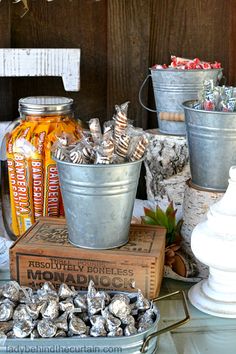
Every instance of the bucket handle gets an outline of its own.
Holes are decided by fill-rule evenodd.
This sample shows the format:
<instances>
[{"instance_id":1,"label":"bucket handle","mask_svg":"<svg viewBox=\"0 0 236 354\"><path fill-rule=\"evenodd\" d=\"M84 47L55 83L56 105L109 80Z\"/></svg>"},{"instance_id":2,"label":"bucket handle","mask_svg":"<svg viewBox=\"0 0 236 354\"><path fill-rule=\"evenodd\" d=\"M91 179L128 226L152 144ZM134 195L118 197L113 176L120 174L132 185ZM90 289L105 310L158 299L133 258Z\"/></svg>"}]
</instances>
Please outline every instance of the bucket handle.
<instances>
[{"instance_id":1,"label":"bucket handle","mask_svg":"<svg viewBox=\"0 0 236 354\"><path fill-rule=\"evenodd\" d=\"M143 104L142 99L142 91L147 81L151 76L149 73L145 79L142 84L139 91L139 103L140 103L142 107L151 112L152 112L156 113L157 111L158 110L154 110L149 108Z\"/></svg>"},{"instance_id":2,"label":"bucket handle","mask_svg":"<svg viewBox=\"0 0 236 354\"><path fill-rule=\"evenodd\" d=\"M155 298L151 301L155 302L174 296L177 294L181 294L182 298L182 303L184 310L185 314L185 318L175 323L157 331L147 336L142 345L141 349L141 353L143 353L147 352L148 346L149 341L156 336L172 330L179 327L184 324L188 322L190 319L190 318L186 296L183 290L179 290L172 293L156 298Z\"/></svg>"}]
</instances>

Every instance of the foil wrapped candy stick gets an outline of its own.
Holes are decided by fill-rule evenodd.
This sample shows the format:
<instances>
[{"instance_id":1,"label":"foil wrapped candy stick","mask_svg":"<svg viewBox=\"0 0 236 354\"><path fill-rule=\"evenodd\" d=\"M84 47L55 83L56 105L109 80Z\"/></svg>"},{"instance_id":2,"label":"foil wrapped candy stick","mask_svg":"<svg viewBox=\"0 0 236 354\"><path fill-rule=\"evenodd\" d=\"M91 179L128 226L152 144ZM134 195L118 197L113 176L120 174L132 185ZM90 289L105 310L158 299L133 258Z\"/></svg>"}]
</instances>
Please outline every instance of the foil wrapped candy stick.
<instances>
[{"instance_id":1,"label":"foil wrapped candy stick","mask_svg":"<svg viewBox=\"0 0 236 354\"><path fill-rule=\"evenodd\" d=\"M156 315L149 300L147 300L139 289L137 294L128 296L128 294L120 293L110 294L105 291L97 291L92 280L89 284L87 293L81 293L73 288L63 283L57 291L52 284L48 282L35 292L29 288L20 287L18 283L14 282L3 287L0 287L1 292L0 305L0 332L9 338L45 338L79 336L80 338L85 337L100 337L129 336L143 331L151 327L155 321ZM15 298L14 302L9 298Z\"/></svg>"},{"instance_id":2,"label":"foil wrapped candy stick","mask_svg":"<svg viewBox=\"0 0 236 354\"><path fill-rule=\"evenodd\" d=\"M89 120L89 135L85 131L81 133L80 140L70 145L68 137L65 139L58 137L58 141L54 143L51 149L54 157L58 160L62 160L76 164L117 164L136 161L142 158L149 142L148 134L143 131L143 129L134 127L127 117L128 106L129 102L115 106L116 113L114 114L113 119L104 123L102 128L98 118L93 118ZM137 141L137 145L133 143Z\"/></svg>"}]
</instances>

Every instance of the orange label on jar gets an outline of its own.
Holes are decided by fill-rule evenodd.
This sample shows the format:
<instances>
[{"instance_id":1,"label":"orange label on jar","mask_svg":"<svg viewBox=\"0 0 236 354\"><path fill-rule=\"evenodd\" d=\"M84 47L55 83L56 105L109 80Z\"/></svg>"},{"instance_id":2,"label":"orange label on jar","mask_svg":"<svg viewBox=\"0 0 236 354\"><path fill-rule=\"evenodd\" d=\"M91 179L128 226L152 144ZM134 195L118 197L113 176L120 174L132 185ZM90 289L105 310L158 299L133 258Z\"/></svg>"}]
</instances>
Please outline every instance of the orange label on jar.
<instances>
[{"instance_id":1,"label":"orange label on jar","mask_svg":"<svg viewBox=\"0 0 236 354\"><path fill-rule=\"evenodd\" d=\"M44 192L43 179L43 161L41 160L35 160L35 159L31 161L32 172L33 184L33 193L34 213L36 218L37 218L43 215L43 196Z\"/></svg>"},{"instance_id":2,"label":"orange label on jar","mask_svg":"<svg viewBox=\"0 0 236 354\"><path fill-rule=\"evenodd\" d=\"M12 225L12 229L14 233L14 234L18 236L20 232L19 223L19 203L17 186L15 170L15 164L13 159L9 157L7 158L8 170L9 181L10 199L11 207Z\"/></svg>"},{"instance_id":3,"label":"orange label on jar","mask_svg":"<svg viewBox=\"0 0 236 354\"><path fill-rule=\"evenodd\" d=\"M33 136L31 140L32 145L35 147L35 151L33 152L31 160L32 180L33 196L34 214L35 218L43 216L44 194L44 144L47 133L49 129L49 124L40 124L35 128Z\"/></svg>"},{"instance_id":4,"label":"orange label on jar","mask_svg":"<svg viewBox=\"0 0 236 354\"><path fill-rule=\"evenodd\" d=\"M53 129L47 137L45 144L45 160L44 191L44 216L59 216L60 212L60 190L58 173L56 165L56 162L52 159L51 154L51 149L52 145L57 139L58 126L55 124L51 124L52 127L53 125Z\"/></svg>"},{"instance_id":5,"label":"orange label on jar","mask_svg":"<svg viewBox=\"0 0 236 354\"><path fill-rule=\"evenodd\" d=\"M13 146L14 157L17 186L19 205L19 211L21 223L20 228L20 234L24 233L34 222L33 198L32 187L32 173L30 160L34 149L30 142L30 138L35 124L26 124L22 124L24 128L15 140Z\"/></svg>"},{"instance_id":6,"label":"orange label on jar","mask_svg":"<svg viewBox=\"0 0 236 354\"><path fill-rule=\"evenodd\" d=\"M29 196L29 190L27 174L24 156L19 154L15 154L15 167L17 183L18 191L18 195L20 211L21 214L28 214L31 212Z\"/></svg>"},{"instance_id":7,"label":"orange label on jar","mask_svg":"<svg viewBox=\"0 0 236 354\"><path fill-rule=\"evenodd\" d=\"M46 190L45 197L45 202L44 215L47 216L58 216L59 214L60 189L59 182L58 172L57 169L56 164L51 164L47 166L46 171L46 183L45 188L46 186L45 192Z\"/></svg>"}]
</instances>

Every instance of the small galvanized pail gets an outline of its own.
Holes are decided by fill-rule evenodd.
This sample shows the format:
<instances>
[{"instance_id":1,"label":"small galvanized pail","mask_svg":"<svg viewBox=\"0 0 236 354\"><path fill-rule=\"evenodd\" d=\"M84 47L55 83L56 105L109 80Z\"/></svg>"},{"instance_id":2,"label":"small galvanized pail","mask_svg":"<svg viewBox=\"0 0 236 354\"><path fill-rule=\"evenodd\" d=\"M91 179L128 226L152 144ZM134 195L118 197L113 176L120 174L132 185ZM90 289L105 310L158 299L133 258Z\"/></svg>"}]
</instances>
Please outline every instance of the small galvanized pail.
<instances>
[{"instance_id":1,"label":"small galvanized pail","mask_svg":"<svg viewBox=\"0 0 236 354\"><path fill-rule=\"evenodd\" d=\"M69 241L76 246L85 248L96 249L106 249L118 247L128 242L129 231L140 172L141 166L143 159L133 162L129 162L121 164L97 165L76 164L54 159L56 160L64 205L66 219L68 227Z\"/></svg>"},{"instance_id":2,"label":"small galvanized pail","mask_svg":"<svg viewBox=\"0 0 236 354\"><path fill-rule=\"evenodd\" d=\"M185 112L187 136L189 151L190 167L192 178L192 183L201 188L223 192L227 189L228 183L228 172L231 166L236 164L236 112L225 112L200 110L192 108L197 101L191 100L183 103L183 107Z\"/></svg>"},{"instance_id":3,"label":"small galvanized pail","mask_svg":"<svg viewBox=\"0 0 236 354\"><path fill-rule=\"evenodd\" d=\"M141 105L146 109L153 112L157 112L158 126L161 133L175 135L185 135L186 133L184 111L182 105L183 102L188 100L197 99L199 91L202 87L204 80L208 80L212 79L215 85L222 77L222 68L218 69L211 69L207 70L201 69L189 70L167 69L157 69L149 68L151 74L148 75L141 86L139 93L139 100ZM155 111L145 106L142 102L142 90L149 77L151 77L153 86L156 107Z\"/></svg>"}]
</instances>

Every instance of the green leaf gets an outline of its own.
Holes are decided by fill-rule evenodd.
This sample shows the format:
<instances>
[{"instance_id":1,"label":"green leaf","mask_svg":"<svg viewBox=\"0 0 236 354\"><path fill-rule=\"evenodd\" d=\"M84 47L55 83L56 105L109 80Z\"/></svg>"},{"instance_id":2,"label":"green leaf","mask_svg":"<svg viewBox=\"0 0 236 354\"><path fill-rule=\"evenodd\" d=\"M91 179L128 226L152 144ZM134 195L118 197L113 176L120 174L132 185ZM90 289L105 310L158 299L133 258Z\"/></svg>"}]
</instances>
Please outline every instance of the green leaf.
<instances>
[{"instance_id":1,"label":"green leaf","mask_svg":"<svg viewBox=\"0 0 236 354\"><path fill-rule=\"evenodd\" d=\"M141 216L142 223L144 224L157 225L156 220L146 215L145 216Z\"/></svg>"},{"instance_id":2,"label":"green leaf","mask_svg":"<svg viewBox=\"0 0 236 354\"><path fill-rule=\"evenodd\" d=\"M148 216L152 218L153 219L155 219L155 211L151 209L144 207L144 212L145 216Z\"/></svg>"},{"instance_id":3,"label":"green leaf","mask_svg":"<svg viewBox=\"0 0 236 354\"><path fill-rule=\"evenodd\" d=\"M167 229L166 236L166 244L167 246L172 244L175 242L180 242L180 231L183 223L182 219L178 221L178 223L177 224L176 217L177 209L174 209L174 205L172 200L170 202L165 211L164 211L157 205L155 211L151 209L147 208L144 207L144 212L145 216L142 216L141 219L142 224L158 225L166 228Z\"/></svg>"},{"instance_id":4,"label":"green leaf","mask_svg":"<svg viewBox=\"0 0 236 354\"><path fill-rule=\"evenodd\" d=\"M155 218L157 222L158 225L163 226L168 230L168 220L167 216L163 210L161 208L157 207L156 209L156 213Z\"/></svg>"}]
</instances>

